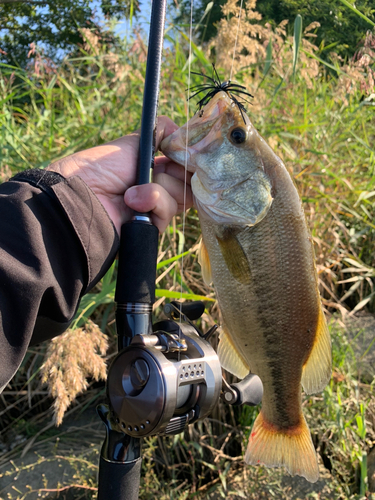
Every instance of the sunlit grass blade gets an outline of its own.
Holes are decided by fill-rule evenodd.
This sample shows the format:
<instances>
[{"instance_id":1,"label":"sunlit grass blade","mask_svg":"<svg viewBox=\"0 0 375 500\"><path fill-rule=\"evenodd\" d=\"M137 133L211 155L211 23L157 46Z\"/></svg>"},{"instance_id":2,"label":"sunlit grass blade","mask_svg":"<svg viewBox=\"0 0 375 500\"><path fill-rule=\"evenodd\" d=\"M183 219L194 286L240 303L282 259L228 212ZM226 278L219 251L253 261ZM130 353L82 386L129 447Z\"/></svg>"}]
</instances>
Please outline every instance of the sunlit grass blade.
<instances>
[{"instance_id":1,"label":"sunlit grass blade","mask_svg":"<svg viewBox=\"0 0 375 500\"><path fill-rule=\"evenodd\" d=\"M90 293L85 295L82 299L80 305L73 322L73 328L75 328L83 325L98 307L104 304L108 304L113 303L116 284L115 280L108 282L103 286L101 291L97 293Z\"/></svg>"},{"instance_id":2,"label":"sunlit grass blade","mask_svg":"<svg viewBox=\"0 0 375 500\"><path fill-rule=\"evenodd\" d=\"M293 48L293 80L295 79L296 67L297 66L298 56L300 48L302 37L302 18L300 14L298 14L295 19L294 26Z\"/></svg>"},{"instance_id":3,"label":"sunlit grass blade","mask_svg":"<svg viewBox=\"0 0 375 500\"><path fill-rule=\"evenodd\" d=\"M202 49L197 46L192 40L191 42L192 50L193 52L201 63L202 64L206 66L211 66L210 62L207 58ZM181 32L182 37L188 42L190 43L189 37L183 32Z\"/></svg>"},{"instance_id":4,"label":"sunlit grass blade","mask_svg":"<svg viewBox=\"0 0 375 500\"><path fill-rule=\"evenodd\" d=\"M166 266L176 261L181 259L185 256L190 254L192 251L191 249L168 259L162 261L157 264L157 268L158 270L165 266Z\"/></svg>"},{"instance_id":5,"label":"sunlit grass blade","mask_svg":"<svg viewBox=\"0 0 375 500\"><path fill-rule=\"evenodd\" d=\"M371 300L375 295L375 293L370 294L370 295L363 299L354 307L350 313L351 316L355 314L358 310L359 311L365 307Z\"/></svg>"},{"instance_id":6,"label":"sunlit grass blade","mask_svg":"<svg viewBox=\"0 0 375 500\"><path fill-rule=\"evenodd\" d=\"M268 73L271 67L272 63L272 38L271 38L268 43L267 47L265 63L263 70L263 74L265 77Z\"/></svg>"},{"instance_id":7,"label":"sunlit grass blade","mask_svg":"<svg viewBox=\"0 0 375 500\"><path fill-rule=\"evenodd\" d=\"M349 1L345 0L339 0L339 1L367 22L373 26L375 26L375 23L371 20L365 15L356 8L355 5L351 4Z\"/></svg>"},{"instance_id":8,"label":"sunlit grass blade","mask_svg":"<svg viewBox=\"0 0 375 500\"><path fill-rule=\"evenodd\" d=\"M215 300L216 299L205 296L192 293L189 293L177 291L173 291L165 289L157 289L156 292L156 296L159 297L163 297L177 299L194 300L198 300L211 302L215 302Z\"/></svg>"},{"instance_id":9,"label":"sunlit grass blade","mask_svg":"<svg viewBox=\"0 0 375 500\"><path fill-rule=\"evenodd\" d=\"M196 26L195 25L194 32L196 32L197 31L205 18L211 11L214 4L214 2L212 1L208 3L206 7L203 15Z\"/></svg>"}]
</instances>

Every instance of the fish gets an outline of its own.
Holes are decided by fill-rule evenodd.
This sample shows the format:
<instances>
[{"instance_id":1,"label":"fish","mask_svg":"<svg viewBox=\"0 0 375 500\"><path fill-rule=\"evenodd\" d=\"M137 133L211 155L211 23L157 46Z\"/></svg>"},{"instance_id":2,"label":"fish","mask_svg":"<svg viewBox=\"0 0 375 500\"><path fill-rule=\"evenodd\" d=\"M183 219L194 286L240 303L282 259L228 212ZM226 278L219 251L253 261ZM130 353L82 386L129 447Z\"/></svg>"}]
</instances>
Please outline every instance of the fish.
<instances>
[{"instance_id":1,"label":"fish","mask_svg":"<svg viewBox=\"0 0 375 500\"><path fill-rule=\"evenodd\" d=\"M218 355L223 368L242 379L250 372L257 374L263 382L263 397L260 411L251 430L244 461L252 465L262 464L268 467L283 467L292 475L299 475L314 483L319 479L319 467L310 432L302 411L302 388L307 395L321 392L330 380L332 368L330 337L320 298L312 237L308 228L302 203L296 187L284 164L257 131L249 118L224 91L219 91L202 110L162 142L161 149L166 156L193 172L191 185L202 231L202 239L198 259L201 265L203 278L207 284L213 283L221 315L221 332L219 336Z\"/></svg>"}]
</instances>

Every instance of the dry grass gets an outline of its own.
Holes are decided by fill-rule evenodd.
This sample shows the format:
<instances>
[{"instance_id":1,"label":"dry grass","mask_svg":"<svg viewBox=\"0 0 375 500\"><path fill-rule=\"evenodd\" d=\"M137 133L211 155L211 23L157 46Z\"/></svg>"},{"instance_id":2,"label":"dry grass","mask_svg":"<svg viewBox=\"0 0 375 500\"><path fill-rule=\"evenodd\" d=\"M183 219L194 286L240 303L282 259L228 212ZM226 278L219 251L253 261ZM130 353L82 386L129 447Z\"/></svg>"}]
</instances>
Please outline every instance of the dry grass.
<instances>
[{"instance_id":1,"label":"dry grass","mask_svg":"<svg viewBox=\"0 0 375 500\"><path fill-rule=\"evenodd\" d=\"M90 377L96 381L106 380L107 368L104 358L108 348L108 339L92 321L88 321L84 328L71 329L50 341L45 356L45 361L41 368L42 383L47 384L50 396L55 400L53 406L55 424L59 426L67 409L77 396L88 388Z\"/></svg>"}]
</instances>

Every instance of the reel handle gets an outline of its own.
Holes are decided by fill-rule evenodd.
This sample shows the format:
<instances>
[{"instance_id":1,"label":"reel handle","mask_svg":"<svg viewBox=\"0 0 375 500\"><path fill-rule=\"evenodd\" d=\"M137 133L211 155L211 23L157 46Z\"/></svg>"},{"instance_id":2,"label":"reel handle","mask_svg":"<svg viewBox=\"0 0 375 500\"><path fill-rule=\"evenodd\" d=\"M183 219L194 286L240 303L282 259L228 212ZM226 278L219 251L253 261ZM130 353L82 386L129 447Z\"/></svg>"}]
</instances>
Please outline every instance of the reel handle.
<instances>
[{"instance_id":1,"label":"reel handle","mask_svg":"<svg viewBox=\"0 0 375 500\"><path fill-rule=\"evenodd\" d=\"M256 375L250 372L244 379L237 383L234 383L230 385L223 379L222 398L225 402L231 405L238 406L242 405L255 406L261 402L263 394L263 385L261 379Z\"/></svg>"},{"instance_id":2,"label":"reel handle","mask_svg":"<svg viewBox=\"0 0 375 500\"><path fill-rule=\"evenodd\" d=\"M256 374L249 373L242 381L237 383L231 384L231 386L237 393L237 399L234 405L241 405L256 406L261 402L263 394L263 386L260 378Z\"/></svg>"}]
</instances>

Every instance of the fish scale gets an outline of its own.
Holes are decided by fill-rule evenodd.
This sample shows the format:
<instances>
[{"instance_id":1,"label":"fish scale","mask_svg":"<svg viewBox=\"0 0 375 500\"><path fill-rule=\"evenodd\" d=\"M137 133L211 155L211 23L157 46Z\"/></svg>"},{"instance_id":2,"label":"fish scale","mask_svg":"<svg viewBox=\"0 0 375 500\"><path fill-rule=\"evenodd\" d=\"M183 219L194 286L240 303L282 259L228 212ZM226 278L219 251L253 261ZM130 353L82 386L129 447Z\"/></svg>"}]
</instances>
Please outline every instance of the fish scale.
<instances>
[{"instance_id":1,"label":"fish scale","mask_svg":"<svg viewBox=\"0 0 375 500\"><path fill-rule=\"evenodd\" d=\"M309 394L322 390L329 380L331 371L330 339L320 300L312 241L298 192L284 165L254 128L247 115L242 115L226 93L220 92L204 107L203 116L197 115L190 120L188 130L188 170L194 172L192 187L202 230L202 243L199 258L205 280L213 282L221 314L222 322L218 354L223 367L240 378L245 377L250 370L261 378L264 390L261 410L251 431L245 461L250 464L263 464L269 467L283 466L292 474L300 474L313 483L319 476L316 456L309 431L302 412L302 387ZM187 127L182 127L162 142L162 151L173 160L182 163Z\"/></svg>"},{"instance_id":2,"label":"fish scale","mask_svg":"<svg viewBox=\"0 0 375 500\"><path fill-rule=\"evenodd\" d=\"M315 290L306 285L299 276L292 276L300 269L297 260L300 253L296 250L299 242L288 239L288 234L295 235L295 231L283 231L281 218L274 215L278 213L277 198L266 217L256 226L246 229L237 236L242 246L246 249L252 278L250 285L229 286L233 278L225 265L221 266L216 273L213 269L213 279L224 323L231 332L232 337L237 338L236 344L253 372L257 373L263 381L265 397L262 408L265 415L270 415L273 405L268 409L268 398L273 398L282 405L283 412L276 412L271 421L277 425L290 427L299 423L301 411L295 412L295 408L300 406L300 386L290 384L290 380L301 378L302 364L301 359L301 347L306 351L303 360L307 358L313 344L316 328L309 317L314 318L320 307L319 298ZM215 226L205 222L202 226L204 240L210 256L220 258L220 249L215 244ZM288 253L293 243L290 258L297 266L287 267L288 274L284 269L283 246ZM297 348L298 341L301 345L297 360L287 351ZM290 406L294 417L285 421L284 415ZM313 314L306 310L307 303ZM306 336L300 336L305 330ZM296 283L292 288L291 283ZM308 295L304 296L304 290ZM309 328L311 333L307 334Z\"/></svg>"}]
</instances>

